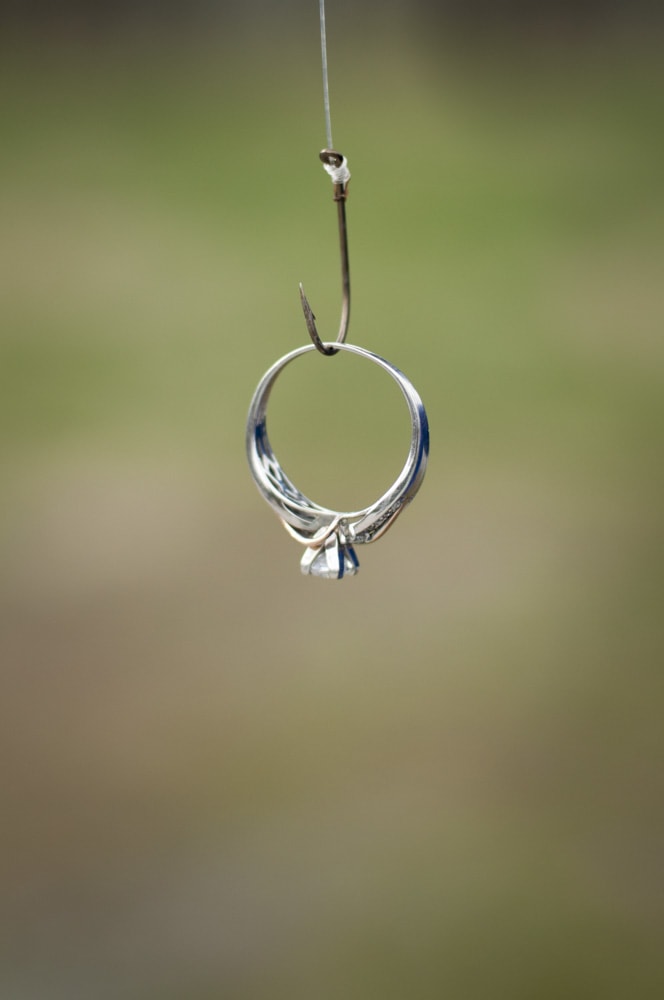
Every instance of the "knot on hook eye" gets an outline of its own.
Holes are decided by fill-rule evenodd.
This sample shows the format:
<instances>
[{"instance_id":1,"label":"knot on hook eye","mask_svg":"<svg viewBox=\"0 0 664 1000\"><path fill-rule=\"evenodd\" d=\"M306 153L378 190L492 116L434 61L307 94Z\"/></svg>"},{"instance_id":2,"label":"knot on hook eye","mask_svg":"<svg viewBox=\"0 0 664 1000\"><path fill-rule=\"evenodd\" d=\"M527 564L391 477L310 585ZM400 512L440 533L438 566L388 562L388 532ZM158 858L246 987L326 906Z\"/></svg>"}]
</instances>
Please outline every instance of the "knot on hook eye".
<instances>
[{"instance_id":1,"label":"knot on hook eye","mask_svg":"<svg viewBox=\"0 0 664 1000\"><path fill-rule=\"evenodd\" d=\"M335 200L346 197L345 187L349 182L351 175L348 167L346 158L340 152L330 149L325 149L320 152L319 157L326 171L331 178L335 186Z\"/></svg>"}]
</instances>

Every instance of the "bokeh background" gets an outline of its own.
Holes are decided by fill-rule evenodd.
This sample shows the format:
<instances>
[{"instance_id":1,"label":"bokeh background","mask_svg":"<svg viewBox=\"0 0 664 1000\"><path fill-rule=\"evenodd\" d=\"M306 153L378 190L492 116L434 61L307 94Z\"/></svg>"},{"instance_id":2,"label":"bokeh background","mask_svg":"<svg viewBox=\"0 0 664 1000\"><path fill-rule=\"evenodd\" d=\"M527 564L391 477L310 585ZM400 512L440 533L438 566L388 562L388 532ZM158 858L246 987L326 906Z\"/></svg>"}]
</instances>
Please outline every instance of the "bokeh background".
<instances>
[{"instance_id":1,"label":"bokeh background","mask_svg":"<svg viewBox=\"0 0 664 1000\"><path fill-rule=\"evenodd\" d=\"M662 24L653 4L327 2L333 134L353 170L348 209L354 302L349 339L387 356L411 377L427 404L433 437L428 476L415 502L382 541L361 551L361 575L338 584L300 576L299 550L258 496L244 463L244 420L254 386L275 358L306 341L296 285L303 280L324 336L337 330L339 270L334 204L316 153L325 143L316 3L76 3L3 5L1 45L0 614L3 878L0 994L8 1000L198 1000L648 998L662 995L661 564L663 248ZM310 355L279 381L269 415L274 448L298 485L323 503L351 507L372 501L398 473L409 439L399 390L346 354L332 360Z\"/></svg>"}]
</instances>

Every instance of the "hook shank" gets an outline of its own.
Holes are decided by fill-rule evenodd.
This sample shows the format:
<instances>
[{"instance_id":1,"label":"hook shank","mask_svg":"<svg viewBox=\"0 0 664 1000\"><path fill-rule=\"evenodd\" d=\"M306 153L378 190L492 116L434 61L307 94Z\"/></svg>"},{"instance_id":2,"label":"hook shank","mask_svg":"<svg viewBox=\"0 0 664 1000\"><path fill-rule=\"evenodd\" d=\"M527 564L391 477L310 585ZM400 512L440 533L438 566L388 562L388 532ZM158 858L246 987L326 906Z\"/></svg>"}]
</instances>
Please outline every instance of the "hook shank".
<instances>
[{"instance_id":1,"label":"hook shank","mask_svg":"<svg viewBox=\"0 0 664 1000\"><path fill-rule=\"evenodd\" d=\"M342 289L342 309L339 330L335 341L342 344L346 338L350 316L350 280L346 212L345 206L349 176L343 155L335 150L325 149L319 155L324 166L333 179L334 189L333 198L337 205L337 211L341 265ZM339 353L333 346L324 344L316 328L315 316L301 284L299 288L302 307L308 331L312 341L320 353L329 356Z\"/></svg>"}]
</instances>

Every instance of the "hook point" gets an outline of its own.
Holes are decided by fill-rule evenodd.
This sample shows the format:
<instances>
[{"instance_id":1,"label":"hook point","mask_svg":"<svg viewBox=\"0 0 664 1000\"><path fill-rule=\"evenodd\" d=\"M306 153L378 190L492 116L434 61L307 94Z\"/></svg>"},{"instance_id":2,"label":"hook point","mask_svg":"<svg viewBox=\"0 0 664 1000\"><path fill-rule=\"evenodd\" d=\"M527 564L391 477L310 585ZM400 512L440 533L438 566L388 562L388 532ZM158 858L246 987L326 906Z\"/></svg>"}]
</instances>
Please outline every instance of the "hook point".
<instances>
[{"instance_id":1,"label":"hook point","mask_svg":"<svg viewBox=\"0 0 664 1000\"><path fill-rule=\"evenodd\" d=\"M314 345L319 352L327 356L330 356L339 353L336 349L324 344L319 335L315 323L315 316L305 293L302 283L299 283L299 288L301 303L308 332Z\"/></svg>"}]
</instances>

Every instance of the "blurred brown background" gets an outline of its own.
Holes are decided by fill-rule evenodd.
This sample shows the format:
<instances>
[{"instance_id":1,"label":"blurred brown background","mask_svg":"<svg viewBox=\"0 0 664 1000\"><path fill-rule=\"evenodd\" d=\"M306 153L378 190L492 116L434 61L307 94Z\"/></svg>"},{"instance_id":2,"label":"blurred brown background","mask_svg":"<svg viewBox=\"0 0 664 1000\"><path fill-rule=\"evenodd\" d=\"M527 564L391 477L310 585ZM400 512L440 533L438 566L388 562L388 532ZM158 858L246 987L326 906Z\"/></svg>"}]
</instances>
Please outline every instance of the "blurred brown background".
<instances>
[{"instance_id":1,"label":"blurred brown background","mask_svg":"<svg viewBox=\"0 0 664 1000\"><path fill-rule=\"evenodd\" d=\"M3 6L0 72L0 451L0 665L2 685L2 944L0 994L6 1000L300 998L497 1000L646 998L662 995L661 568L663 237L661 16L649 3L333 3L327 10L333 130L353 172L348 209L354 302L349 339L385 355L410 376L425 400L433 433L429 471L420 495L383 541L360 551L360 576L335 584L300 576L299 551L254 490L244 459L244 420L254 385L274 359L307 339L296 287L303 280L325 336L337 328L339 277L334 205L316 154L324 142L317 3L23 3ZM297 485L325 504L350 507L372 501L396 477L409 439L405 411L394 387L350 356L309 358L280 381L269 416L274 447Z\"/></svg>"}]
</instances>

